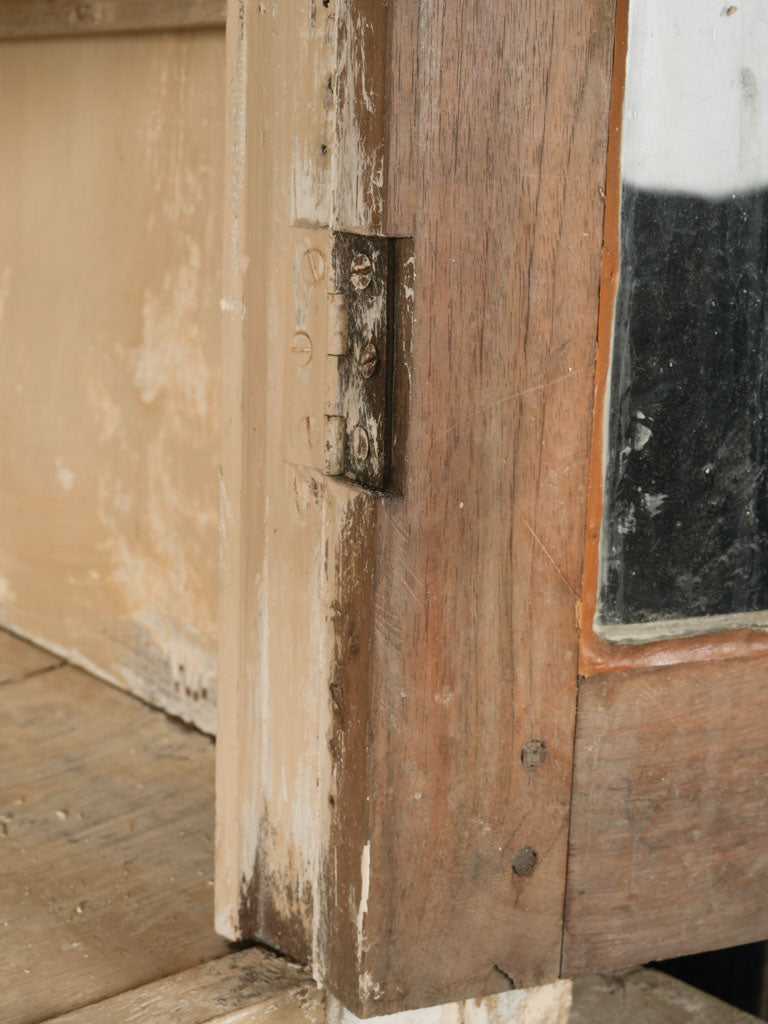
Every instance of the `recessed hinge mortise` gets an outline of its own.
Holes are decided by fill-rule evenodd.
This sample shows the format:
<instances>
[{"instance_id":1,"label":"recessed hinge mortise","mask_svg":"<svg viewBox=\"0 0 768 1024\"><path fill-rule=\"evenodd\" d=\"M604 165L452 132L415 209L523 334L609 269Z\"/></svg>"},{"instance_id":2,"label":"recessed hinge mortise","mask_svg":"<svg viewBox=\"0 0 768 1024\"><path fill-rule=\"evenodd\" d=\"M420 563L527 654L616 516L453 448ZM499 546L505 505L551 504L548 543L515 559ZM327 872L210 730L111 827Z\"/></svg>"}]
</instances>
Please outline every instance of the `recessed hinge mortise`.
<instances>
[{"instance_id":1,"label":"recessed hinge mortise","mask_svg":"<svg viewBox=\"0 0 768 1024\"><path fill-rule=\"evenodd\" d=\"M284 451L286 459L376 490L398 490L399 473L395 451L403 442L408 403L406 363L413 291L413 261L411 240L297 228L293 278L294 312L289 353L286 363L284 418Z\"/></svg>"},{"instance_id":2,"label":"recessed hinge mortise","mask_svg":"<svg viewBox=\"0 0 768 1024\"><path fill-rule=\"evenodd\" d=\"M330 361L329 391L332 407L326 416L326 472L330 475L343 475L367 487L382 490L388 485L392 464L393 355L392 322L392 244L391 239L337 232L332 235L329 352Z\"/></svg>"}]
</instances>

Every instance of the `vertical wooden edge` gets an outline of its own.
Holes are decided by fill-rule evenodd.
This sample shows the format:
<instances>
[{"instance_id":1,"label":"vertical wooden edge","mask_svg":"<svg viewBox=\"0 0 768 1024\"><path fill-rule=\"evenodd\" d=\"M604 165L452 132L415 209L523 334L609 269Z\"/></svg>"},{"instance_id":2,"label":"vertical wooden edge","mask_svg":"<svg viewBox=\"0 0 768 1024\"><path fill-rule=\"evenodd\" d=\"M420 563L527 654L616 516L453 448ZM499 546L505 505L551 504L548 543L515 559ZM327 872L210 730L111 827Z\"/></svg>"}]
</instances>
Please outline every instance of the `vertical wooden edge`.
<instances>
[{"instance_id":1,"label":"vertical wooden edge","mask_svg":"<svg viewBox=\"0 0 768 1024\"><path fill-rule=\"evenodd\" d=\"M6 40L47 37L188 29L224 28L227 0L87 0L81 3L74 0L6 0L0 7L0 39Z\"/></svg>"},{"instance_id":2,"label":"vertical wooden edge","mask_svg":"<svg viewBox=\"0 0 768 1024\"><path fill-rule=\"evenodd\" d=\"M390 319L391 327L394 370L392 379L393 389L391 404L393 411L392 462L391 489L396 496L402 496L406 487L410 394L411 354L414 326L415 256L413 238L401 237L393 240L391 257L392 275L391 292L393 300Z\"/></svg>"},{"instance_id":3,"label":"vertical wooden edge","mask_svg":"<svg viewBox=\"0 0 768 1024\"><path fill-rule=\"evenodd\" d=\"M318 246L334 195L347 194L352 174L359 187L352 209L337 211L344 228L371 231L380 227L384 67L368 64L375 81L360 82L354 49L384 24L378 4L365 16L351 6L294 1L277 8L231 0L227 23L228 87L224 310L220 682L218 749L216 927L230 938L256 939L310 964L319 982L356 968L357 909L349 909L360 892L360 844L365 831L365 758L373 568L371 547L379 496L289 461L284 421L299 414L303 391L294 393L286 354L305 304L294 286L303 244ZM329 86L338 54L343 61L333 93L344 111L328 114ZM373 116L349 91L363 86L378 97ZM313 338L312 360L328 359L328 338ZM337 146L345 144L352 164L334 162ZM328 291L330 261L315 286ZM373 138L376 150L369 161L361 151ZM333 145L329 179L324 137ZM333 117L337 128L324 135Z\"/></svg>"},{"instance_id":4,"label":"vertical wooden edge","mask_svg":"<svg viewBox=\"0 0 768 1024\"><path fill-rule=\"evenodd\" d=\"M588 126L563 156L548 135L532 164L494 166L495 147L484 137L486 162L470 169L462 162L473 145L472 112L493 99L472 90L476 79L469 72L462 89L441 96L440 45L457 29L458 11L421 13L425 37L390 27L390 118L413 128L420 152L389 137L387 224L415 236L417 327L408 444L411 461L404 476L402 506L388 501L379 511L370 692L368 831L357 839L346 868L366 899L355 892L363 937L357 993L349 980L342 996L360 1015L372 1015L552 980L560 971L577 679L578 633L575 616L586 500L582 489L574 512L573 493L537 493L534 479L558 480L562 423L582 439L577 469L585 479L591 390L603 208L598 197L607 128L612 10L607 3L584 45L585 62L599 49L601 62L578 96L589 108ZM563 180L562 162L572 160L570 180L582 193L568 190L560 235L589 238L548 265L550 222L528 235L530 213L517 210L507 249L486 221L488 242L506 257L532 268L528 304L531 316L526 360L545 352L550 336L572 339L557 391L544 391L545 372L530 383L507 365L509 338L520 339L525 329L511 317L499 325L492 302L485 309L488 362L475 380L467 371L482 301L471 288L475 280L513 306L500 263L485 267L476 224L451 205L457 181L471 180L476 197L487 195L507 172L527 179ZM514 568L514 636L480 633L483 648L505 647L505 655L461 658L461 637L476 637L483 597L469 604L470 578L485 557L483 581L501 564ZM496 466L495 485L477 480L478 468L508 426L502 410L521 424L509 433L523 450L518 478ZM411 215L396 207L394 164L401 159L433 174ZM579 331L556 322L548 338L549 295L566 295L576 266L589 307L578 304ZM551 762L537 776L521 768L521 749L526 742L545 735ZM396 109L395 69L415 75L421 61L423 80L410 82L402 112ZM463 28L479 40L499 26L467 8ZM457 821L462 811L463 850L440 831L441 815ZM504 396L499 403L466 402L455 380L474 383L475 393ZM577 522L573 530L556 526L547 499L567 506ZM492 788L503 773L505 797L473 792L472 773ZM489 759L460 718L483 721ZM536 847L536 870L515 872L510 861ZM405 779L432 755L434 776L420 785ZM462 479L451 475L456 448L471 457ZM431 822L443 839L435 850L418 821ZM472 831L484 819L496 841ZM463 567L456 580L445 550ZM420 21L411 7L399 25ZM539 206L560 207L553 191ZM405 191L416 196L415 172ZM516 498L512 512L504 504L511 492ZM470 873L476 880L476 892L468 894ZM477 56L463 53L467 68ZM569 255L578 247L582 263Z\"/></svg>"},{"instance_id":5,"label":"vertical wooden edge","mask_svg":"<svg viewBox=\"0 0 768 1024\"><path fill-rule=\"evenodd\" d=\"M605 446L605 406L608 384L615 300L618 285L620 252L620 172L621 128L627 53L629 0L616 0L608 143L604 199L605 207L603 232L604 236L600 286L593 422L588 470L587 526L581 610L581 643L579 672L588 675L594 659L594 647L602 643L593 628L597 599L599 564L599 550L603 495L603 458Z\"/></svg>"},{"instance_id":6,"label":"vertical wooden edge","mask_svg":"<svg viewBox=\"0 0 768 1024\"><path fill-rule=\"evenodd\" d=\"M387 42L389 31L389 5L378 0L338 0L335 100L335 137L332 158L332 227L337 230L376 234L382 234L385 221L385 192L388 76L387 71Z\"/></svg>"},{"instance_id":7,"label":"vertical wooden edge","mask_svg":"<svg viewBox=\"0 0 768 1024\"><path fill-rule=\"evenodd\" d=\"M331 554L336 566L335 598L333 604L333 653L330 683L332 727L329 743L332 760L332 779L329 841L324 863L324 951L321 980L357 1015L365 1012L361 981L370 866L370 786L369 743L373 634L375 626L372 600L376 561L375 535L383 501L361 492L338 510L336 535L338 546Z\"/></svg>"},{"instance_id":8,"label":"vertical wooden edge","mask_svg":"<svg viewBox=\"0 0 768 1024\"><path fill-rule=\"evenodd\" d=\"M242 805L247 796L241 789L242 760L247 757L248 739L241 726L240 707L246 699L244 661L246 657L243 614L245 601L243 547L247 513L243 483L244 446L243 427L244 389L244 305L246 126L246 98L249 14L245 0L228 0L226 39L225 183L224 208L222 296L222 339L220 500L219 629L216 778L215 923L217 930L232 941L242 938L240 915L242 823Z\"/></svg>"},{"instance_id":9,"label":"vertical wooden edge","mask_svg":"<svg viewBox=\"0 0 768 1024\"><path fill-rule=\"evenodd\" d=\"M419 5L405 0L395 0L389 11L386 59L386 107L383 232L389 236L413 236L415 229L418 194L418 129L419 119L418 88L419 61L418 57Z\"/></svg>"}]
</instances>

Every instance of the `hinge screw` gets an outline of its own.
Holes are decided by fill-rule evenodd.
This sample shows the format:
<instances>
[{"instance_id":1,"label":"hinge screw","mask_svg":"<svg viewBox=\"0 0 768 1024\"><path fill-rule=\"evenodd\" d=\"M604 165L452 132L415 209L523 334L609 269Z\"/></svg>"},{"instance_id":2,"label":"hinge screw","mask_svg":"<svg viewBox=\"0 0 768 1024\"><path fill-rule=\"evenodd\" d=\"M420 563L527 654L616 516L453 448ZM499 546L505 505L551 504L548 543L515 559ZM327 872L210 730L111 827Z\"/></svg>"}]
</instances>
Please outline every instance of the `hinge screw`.
<instances>
[{"instance_id":1,"label":"hinge screw","mask_svg":"<svg viewBox=\"0 0 768 1024\"><path fill-rule=\"evenodd\" d=\"M350 268L351 280L352 285L356 290L361 291L368 287L373 277L373 267L371 261L367 255L359 253L353 257Z\"/></svg>"},{"instance_id":2,"label":"hinge screw","mask_svg":"<svg viewBox=\"0 0 768 1024\"><path fill-rule=\"evenodd\" d=\"M361 350L358 360L362 376L368 380L376 371L378 364L378 352L374 344L369 342Z\"/></svg>"},{"instance_id":3,"label":"hinge screw","mask_svg":"<svg viewBox=\"0 0 768 1024\"><path fill-rule=\"evenodd\" d=\"M369 452L369 439L367 434L362 426L356 426L352 435L352 449L354 455L358 462L363 462L367 459Z\"/></svg>"}]
</instances>

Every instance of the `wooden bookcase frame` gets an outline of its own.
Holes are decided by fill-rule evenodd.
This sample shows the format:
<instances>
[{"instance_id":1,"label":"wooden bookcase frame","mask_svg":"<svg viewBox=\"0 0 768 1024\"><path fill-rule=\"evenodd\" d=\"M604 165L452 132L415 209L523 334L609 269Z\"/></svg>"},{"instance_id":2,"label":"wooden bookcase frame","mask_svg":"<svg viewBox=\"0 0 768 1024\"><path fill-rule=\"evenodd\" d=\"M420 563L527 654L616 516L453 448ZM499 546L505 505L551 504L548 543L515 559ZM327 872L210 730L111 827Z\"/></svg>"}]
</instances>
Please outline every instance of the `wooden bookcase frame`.
<instances>
[{"instance_id":1,"label":"wooden bookcase frame","mask_svg":"<svg viewBox=\"0 0 768 1024\"><path fill-rule=\"evenodd\" d=\"M607 314L614 277L621 63L611 58L625 37L626 0L527 0L523 5L354 0L229 0L227 15L227 189L225 204L220 692L217 755L217 924L232 939L257 940L311 964L315 977L363 1016L453 1001L767 936L768 814L760 787L768 769L768 657L753 634L654 645L644 653L599 649L591 630L599 493L587 499L587 480L599 481L600 438L591 440L596 350L599 423ZM329 474L323 421L338 414L333 393L341 333L332 241L338 232L392 239L395 474L386 494ZM0 13L0 36L221 25L221 3L93 2L86 4L7 4ZM602 261L601 344L596 347Z\"/></svg>"}]
</instances>

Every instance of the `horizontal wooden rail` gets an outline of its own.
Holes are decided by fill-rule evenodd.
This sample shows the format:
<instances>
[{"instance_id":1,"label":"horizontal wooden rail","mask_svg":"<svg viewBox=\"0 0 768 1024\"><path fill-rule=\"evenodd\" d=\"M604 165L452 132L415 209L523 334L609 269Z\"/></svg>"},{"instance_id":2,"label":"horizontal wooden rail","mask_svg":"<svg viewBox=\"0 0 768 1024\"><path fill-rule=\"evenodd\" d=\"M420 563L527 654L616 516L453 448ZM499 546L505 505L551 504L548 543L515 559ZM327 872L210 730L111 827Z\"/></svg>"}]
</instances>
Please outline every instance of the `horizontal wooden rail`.
<instances>
[{"instance_id":1,"label":"horizontal wooden rail","mask_svg":"<svg viewBox=\"0 0 768 1024\"><path fill-rule=\"evenodd\" d=\"M225 26L226 0L6 0L0 7L0 39L19 39L52 36L187 29Z\"/></svg>"}]
</instances>

